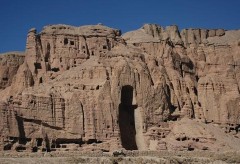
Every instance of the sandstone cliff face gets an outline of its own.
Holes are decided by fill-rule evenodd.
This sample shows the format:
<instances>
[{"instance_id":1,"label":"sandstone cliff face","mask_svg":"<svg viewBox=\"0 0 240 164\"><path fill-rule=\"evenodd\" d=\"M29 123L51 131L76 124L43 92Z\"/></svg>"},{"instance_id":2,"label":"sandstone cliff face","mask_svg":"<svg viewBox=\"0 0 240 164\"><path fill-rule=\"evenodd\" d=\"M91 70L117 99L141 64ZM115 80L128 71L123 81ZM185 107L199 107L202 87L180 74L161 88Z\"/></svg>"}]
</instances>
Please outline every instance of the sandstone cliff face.
<instances>
[{"instance_id":1,"label":"sandstone cliff face","mask_svg":"<svg viewBox=\"0 0 240 164\"><path fill-rule=\"evenodd\" d=\"M240 122L239 68L240 48L239 44L240 38L240 31L192 29L186 29L179 33L178 26L171 26L164 28L158 25L148 24L138 30L127 33L121 36L120 30L114 29L101 25L76 27L64 25L55 25L47 26L38 34L34 28L30 30L27 37L26 56L18 69L10 75L12 79L9 87L0 91L2 101L0 105L1 128L1 150L29 151L88 150L100 150L109 151L120 148L124 148L128 150L226 150L233 149L237 150L240 143L238 130Z\"/></svg>"},{"instance_id":2,"label":"sandstone cliff face","mask_svg":"<svg viewBox=\"0 0 240 164\"><path fill-rule=\"evenodd\" d=\"M119 30L109 28L101 25L91 26L74 27L65 25L51 25L53 26L48 26L43 29L40 34L36 34L36 29L31 29L28 34L27 39L26 52L27 56L26 61L34 77L35 86L36 85L46 82L54 78L62 72L68 70L73 67L76 67L80 65L92 56L98 56L102 53L105 53L110 50L119 42L121 42L120 34L121 34Z\"/></svg>"},{"instance_id":3,"label":"sandstone cliff face","mask_svg":"<svg viewBox=\"0 0 240 164\"><path fill-rule=\"evenodd\" d=\"M0 90L2 90L11 85L14 76L15 76L20 65L23 64L24 60L24 54L19 52L8 52L10 53L0 54Z\"/></svg>"}]
</instances>

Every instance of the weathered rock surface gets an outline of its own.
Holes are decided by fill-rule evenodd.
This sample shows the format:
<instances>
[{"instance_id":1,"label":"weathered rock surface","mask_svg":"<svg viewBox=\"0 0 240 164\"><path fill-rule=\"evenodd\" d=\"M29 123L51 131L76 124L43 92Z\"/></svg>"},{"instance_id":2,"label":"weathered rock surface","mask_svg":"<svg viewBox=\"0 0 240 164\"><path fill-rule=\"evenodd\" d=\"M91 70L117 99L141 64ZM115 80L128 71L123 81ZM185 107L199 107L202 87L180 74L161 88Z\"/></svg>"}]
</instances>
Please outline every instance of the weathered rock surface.
<instances>
[{"instance_id":1,"label":"weathered rock surface","mask_svg":"<svg viewBox=\"0 0 240 164\"><path fill-rule=\"evenodd\" d=\"M146 24L141 29L121 35L121 31L101 25L75 27L66 25L55 25L47 26L38 34L34 28L28 32L25 57L6 58L6 63L14 63L14 71L9 71L12 65L1 64L0 77L11 79L1 87L0 120L1 150L29 151L57 151L61 150L110 151L122 148L129 150L209 150L213 151L230 150L238 150L240 143L239 135L240 121L240 95L239 91L240 79L240 31L227 31L220 29L213 30L199 29L185 29L180 32L177 26L171 26L164 28L158 25Z\"/></svg>"},{"instance_id":2,"label":"weathered rock surface","mask_svg":"<svg viewBox=\"0 0 240 164\"><path fill-rule=\"evenodd\" d=\"M14 76L15 76L20 65L22 65L24 61L24 53L18 52L8 52L10 53L0 54L0 90L2 90L11 85Z\"/></svg>"}]
</instances>

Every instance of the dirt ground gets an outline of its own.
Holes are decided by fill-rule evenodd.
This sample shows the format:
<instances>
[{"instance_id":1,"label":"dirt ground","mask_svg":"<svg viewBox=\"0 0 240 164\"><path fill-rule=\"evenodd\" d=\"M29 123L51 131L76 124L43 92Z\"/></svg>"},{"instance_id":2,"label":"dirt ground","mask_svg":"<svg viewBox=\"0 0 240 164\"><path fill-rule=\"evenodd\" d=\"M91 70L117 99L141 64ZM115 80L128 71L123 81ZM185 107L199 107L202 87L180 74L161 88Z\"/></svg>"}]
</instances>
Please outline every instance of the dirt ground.
<instances>
[{"instance_id":1,"label":"dirt ground","mask_svg":"<svg viewBox=\"0 0 240 164\"><path fill-rule=\"evenodd\" d=\"M115 156L111 153L95 152L65 152L43 153L8 153L4 152L0 153L0 163L3 164L51 164L68 163L72 164L83 163L89 163L112 164L123 164L134 163L143 164L147 163L170 164L187 164L191 163L198 164L215 164L236 163L240 163L240 152L206 152L202 151L196 152L171 152L161 151L163 152L146 151L142 152L138 151L130 152L132 151L127 151L120 155Z\"/></svg>"}]
</instances>

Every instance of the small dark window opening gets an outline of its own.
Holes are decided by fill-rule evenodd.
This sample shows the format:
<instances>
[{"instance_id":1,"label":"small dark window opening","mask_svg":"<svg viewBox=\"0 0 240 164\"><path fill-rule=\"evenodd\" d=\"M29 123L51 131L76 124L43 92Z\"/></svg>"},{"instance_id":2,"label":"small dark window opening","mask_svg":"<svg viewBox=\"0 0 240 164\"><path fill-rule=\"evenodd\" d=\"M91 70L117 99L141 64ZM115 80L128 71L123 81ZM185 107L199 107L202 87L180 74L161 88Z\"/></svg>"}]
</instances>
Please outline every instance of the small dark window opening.
<instances>
[{"instance_id":1,"label":"small dark window opening","mask_svg":"<svg viewBox=\"0 0 240 164\"><path fill-rule=\"evenodd\" d=\"M40 77L39 82L40 84L44 82L43 81L42 77Z\"/></svg>"},{"instance_id":2,"label":"small dark window opening","mask_svg":"<svg viewBox=\"0 0 240 164\"><path fill-rule=\"evenodd\" d=\"M188 94L189 92L189 88L187 86L186 91Z\"/></svg>"},{"instance_id":3,"label":"small dark window opening","mask_svg":"<svg viewBox=\"0 0 240 164\"><path fill-rule=\"evenodd\" d=\"M35 69L42 69L41 64L42 63L34 63Z\"/></svg>"},{"instance_id":4,"label":"small dark window opening","mask_svg":"<svg viewBox=\"0 0 240 164\"><path fill-rule=\"evenodd\" d=\"M194 148L190 147L188 147L188 151L194 151Z\"/></svg>"},{"instance_id":5,"label":"small dark window opening","mask_svg":"<svg viewBox=\"0 0 240 164\"><path fill-rule=\"evenodd\" d=\"M64 40L64 45L67 45L68 43L68 39L66 37Z\"/></svg>"},{"instance_id":6,"label":"small dark window opening","mask_svg":"<svg viewBox=\"0 0 240 164\"><path fill-rule=\"evenodd\" d=\"M199 76L196 76L196 80L198 83L199 79Z\"/></svg>"},{"instance_id":7,"label":"small dark window opening","mask_svg":"<svg viewBox=\"0 0 240 164\"><path fill-rule=\"evenodd\" d=\"M11 150L11 147L13 147L9 144L8 144L4 146L4 150Z\"/></svg>"},{"instance_id":8,"label":"small dark window opening","mask_svg":"<svg viewBox=\"0 0 240 164\"><path fill-rule=\"evenodd\" d=\"M201 103L199 101L198 103L199 107L201 107Z\"/></svg>"},{"instance_id":9,"label":"small dark window opening","mask_svg":"<svg viewBox=\"0 0 240 164\"><path fill-rule=\"evenodd\" d=\"M198 92L195 86L193 89L194 90L194 94L197 95L198 95Z\"/></svg>"},{"instance_id":10,"label":"small dark window opening","mask_svg":"<svg viewBox=\"0 0 240 164\"><path fill-rule=\"evenodd\" d=\"M35 141L37 141L37 146L42 146L43 139L39 138Z\"/></svg>"},{"instance_id":11,"label":"small dark window opening","mask_svg":"<svg viewBox=\"0 0 240 164\"><path fill-rule=\"evenodd\" d=\"M60 58L60 62L62 62L62 58Z\"/></svg>"},{"instance_id":12,"label":"small dark window opening","mask_svg":"<svg viewBox=\"0 0 240 164\"><path fill-rule=\"evenodd\" d=\"M96 90L99 90L99 85L97 85Z\"/></svg>"},{"instance_id":13,"label":"small dark window opening","mask_svg":"<svg viewBox=\"0 0 240 164\"><path fill-rule=\"evenodd\" d=\"M182 140L183 141L187 140L187 137L183 137Z\"/></svg>"},{"instance_id":14,"label":"small dark window opening","mask_svg":"<svg viewBox=\"0 0 240 164\"><path fill-rule=\"evenodd\" d=\"M26 150L26 148L21 146L17 147L16 146L16 150L17 152L21 152L25 150Z\"/></svg>"},{"instance_id":15,"label":"small dark window opening","mask_svg":"<svg viewBox=\"0 0 240 164\"><path fill-rule=\"evenodd\" d=\"M70 41L70 45L74 45L74 41Z\"/></svg>"},{"instance_id":16,"label":"small dark window opening","mask_svg":"<svg viewBox=\"0 0 240 164\"><path fill-rule=\"evenodd\" d=\"M45 57L44 60L46 62L48 62L48 57Z\"/></svg>"},{"instance_id":17,"label":"small dark window opening","mask_svg":"<svg viewBox=\"0 0 240 164\"><path fill-rule=\"evenodd\" d=\"M85 49L85 46L82 46L82 49Z\"/></svg>"},{"instance_id":18,"label":"small dark window opening","mask_svg":"<svg viewBox=\"0 0 240 164\"><path fill-rule=\"evenodd\" d=\"M4 81L8 81L8 79L9 78L5 77L1 79Z\"/></svg>"},{"instance_id":19,"label":"small dark window opening","mask_svg":"<svg viewBox=\"0 0 240 164\"><path fill-rule=\"evenodd\" d=\"M92 51L91 55L94 56L94 52Z\"/></svg>"},{"instance_id":20,"label":"small dark window opening","mask_svg":"<svg viewBox=\"0 0 240 164\"><path fill-rule=\"evenodd\" d=\"M76 61L74 61L74 64L76 64Z\"/></svg>"},{"instance_id":21,"label":"small dark window opening","mask_svg":"<svg viewBox=\"0 0 240 164\"><path fill-rule=\"evenodd\" d=\"M54 72L58 72L59 70L59 68L52 68L51 70Z\"/></svg>"},{"instance_id":22,"label":"small dark window opening","mask_svg":"<svg viewBox=\"0 0 240 164\"><path fill-rule=\"evenodd\" d=\"M33 147L32 150L32 152L37 152L38 148L37 147Z\"/></svg>"},{"instance_id":23,"label":"small dark window opening","mask_svg":"<svg viewBox=\"0 0 240 164\"><path fill-rule=\"evenodd\" d=\"M97 140L95 139L89 139L87 142L87 144L90 144L97 143Z\"/></svg>"},{"instance_id":24,"label":"small dark window opening","mask_svg":"<svg viewBox=\"0 0 240 164\"><path fill-rule=\"evenodd\" d=\"M105 45L104 44L103 49L107 49L107 46Z\"/></svg>"}]
</instances>

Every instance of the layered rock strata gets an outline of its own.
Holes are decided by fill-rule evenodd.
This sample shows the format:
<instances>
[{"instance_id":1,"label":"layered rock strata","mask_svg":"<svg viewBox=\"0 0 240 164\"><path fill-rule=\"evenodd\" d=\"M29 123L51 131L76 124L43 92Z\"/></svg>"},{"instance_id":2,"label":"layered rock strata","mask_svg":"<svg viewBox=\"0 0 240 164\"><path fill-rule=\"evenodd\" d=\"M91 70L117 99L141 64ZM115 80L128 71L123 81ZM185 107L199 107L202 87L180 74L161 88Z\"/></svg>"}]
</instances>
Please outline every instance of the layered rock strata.
<instances>
[{"instance_id":1,"label":"layered rock strata","mask_svg":"<svg viewBox=\"0 0 240 164\"><path fill-rule=\"evenodd\" d=\"M162 27L154 24L146 24L141 29L129 32L122 35L120 30L110 28L99 24L97 25L76 27L65 25L55 25L47 26L38 34L34 28L28 32L25 57L6 58L7 63L15 63L14 71L5 71L5 74L0 76L9 77L9 82L3 85L0 91L1 99L0 108L1 150L31 151L90 150L110 151L121 148L129 150L220 150L237 150L240 144L239 134L240 116L239 70L240 54L240 31L228 31L221 29L214 30L198 29L185 29L180 32L177 26ZM3 68L0 73L6 69L10 70L11 66L2 64Z\"/></svg>"}]
</instances>

